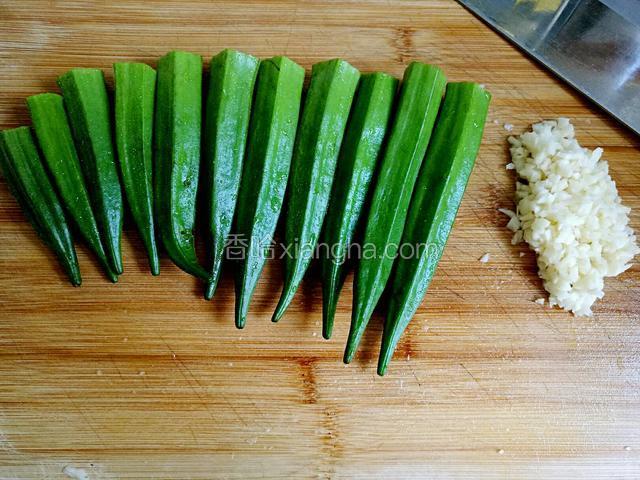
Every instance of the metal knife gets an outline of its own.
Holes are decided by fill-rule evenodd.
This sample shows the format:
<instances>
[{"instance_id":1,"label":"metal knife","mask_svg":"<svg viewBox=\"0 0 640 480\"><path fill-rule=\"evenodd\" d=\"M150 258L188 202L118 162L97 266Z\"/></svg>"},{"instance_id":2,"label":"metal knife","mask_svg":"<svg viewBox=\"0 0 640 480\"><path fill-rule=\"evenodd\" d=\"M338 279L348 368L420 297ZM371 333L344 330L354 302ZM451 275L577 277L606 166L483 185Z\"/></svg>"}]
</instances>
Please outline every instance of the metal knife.
<instances>
[{"instance_id":1,"label":"metal knife","mask_svg":"<svg viewBox=\"0 0 640 480\"><path fill-rule=\"evenodd\" d=\"M599 105L640 136L640 0L457 0L463 5L508 39Z\"/></svg>"}]
</instances>

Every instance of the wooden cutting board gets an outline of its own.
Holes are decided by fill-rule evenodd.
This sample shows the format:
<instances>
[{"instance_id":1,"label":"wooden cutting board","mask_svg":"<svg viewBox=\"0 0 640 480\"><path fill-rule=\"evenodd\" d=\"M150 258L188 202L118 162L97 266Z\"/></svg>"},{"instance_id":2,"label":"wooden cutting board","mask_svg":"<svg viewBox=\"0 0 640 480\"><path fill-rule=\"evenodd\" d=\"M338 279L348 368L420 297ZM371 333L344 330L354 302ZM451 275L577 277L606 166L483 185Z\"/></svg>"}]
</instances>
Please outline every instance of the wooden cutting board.
<instances>
[{"instance_id":1,"label":"wooden cutting board","mask_svg":"<svg viewBox=\"0 0 640 480\"><path fill-rule=\"evenodd\" d=\"M84 284L73 289L23 217L3 182L0 188L0 478L65 479L65 466L81 467L90 479L169 478L355 478L490 479L499 478L640 478L640 269L637 264L619 278L607 280L606 300L597 304L593 318L579 318L532 302L545 294L536 275L535 256L524 246L511 246L505 217L495 209L512 206L514 175L504 169L508 157L505 122L518 134L540 119L568 116L574 121L582 145L603 147L624 202L633 209L633 228L640 231L640 141L508 44L453 1L237 2L165 2L3 1L0 5L0 128L29 123L24 97L56 89L55 78L70 66L103 67L110 82L113 61L155 61L169 49L186 49L208 57L229 46L263 57L284 53L308 68L316 61L341 56L363 71L383 70L399 76L413 58L441 65L452 81L471 80L484 83L494 95L483 145L450 241L429 293L401 343L388 375L380 379L375 372L383 316L374 317L356 361L348 367L340 362L349 324L352 279L348 279L339 307L333 339L320 338L321 296L317 271L311 272L284 319L276 326L269 321L281 287L281 266L274 260L263 275L244 331L234 329L231 271L227 273L213 302L202 301L202 285L163 259L161 277L151 277L137 233L129 225L124 234L125 274L117 285L109 285L83 246L79 252ZM488 264L477 261L485 252L491 254Z\"/></svg>"}]
</instances>

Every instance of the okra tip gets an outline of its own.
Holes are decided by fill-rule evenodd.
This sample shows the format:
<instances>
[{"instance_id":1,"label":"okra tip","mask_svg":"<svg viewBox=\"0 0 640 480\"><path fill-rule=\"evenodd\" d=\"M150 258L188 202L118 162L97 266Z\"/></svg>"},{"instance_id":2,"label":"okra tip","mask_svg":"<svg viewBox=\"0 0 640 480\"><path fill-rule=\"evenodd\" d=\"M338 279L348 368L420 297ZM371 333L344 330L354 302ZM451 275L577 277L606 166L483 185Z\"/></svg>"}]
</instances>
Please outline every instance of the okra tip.
<instances>
[{"instance_id":1,"label":"okra tip","mask_svg":"<svg viewBox=\"0 0 640 480\"><path fill-rule=\"evenodd\" d=\"M333 323L333 319L331 319L331 322L325 321L323 317L323 322L322 335L325 340L330 340L332 335Z\"/></svg>"},{"instance_id":2,"label":"okra tip","mask_svg":"<svg viewBox=\"0 0 640 480\"><path fill-rule=\"evenodd\" d=\"M386 349L383 341L383 346L380 352L378 360L377 371L378 376L384 376L386 372L389 363L394 354L395 348L387 345Z\"/></svg>"},{"instance_id":3,"label":"okra tip","mask_svg":"<svg viewBox=\"0 0 640 480\"><path fill-rule=\"evenodd\" d=\"M358 347L366 326L359 326L353 329L353 322L350 330L343 358L344 363L347 364L351 363L357 351Z\"/></svg>"},{"instance_id":4,"label":"okra tip","mask_svg":"<svg viewBox=\"0 0 640 480\"><path fill-rule=\"evenodd\" d=\"M324 338L328 340L331 338L337 304L341 286L338 282L338 273L337 268L333 268L327 279L323 284L322 330L323 339Z\"/></svg>"},{"instance_id":5,"label":"okra tip","mask_svg":"<svg viewBox=\"0 0 640 480\"><path fill-rule=\"evenodd\" d=\"M351 321L350 329L344 355L344 363L350 363L354 358L363 335L373 311L374 310L368 311L360 305L355 305Z\"/></svg>"},{"instance_id":6,"label":"okra tip","mask_svg":"<svg viewBox=\"0 0 640 480\"><path fill-rule=\"evenodd\" d=\"M408 324L413 316L400 313L399 315L395 314L390 315L386 317L379 356L377 369L378 375L383 376L388 366L392 359L399 341ZM393 312L393 304L390 308L390 313Z\"/></svg>"},{"instance_id":7,"label":"okra tip","mask_svg":"<svg viewBox=\"0 0 640 480\"><path fill-rule=\"evenodd\" d=\"M118 275L112 270L111 269L107 269L106 272L107 278L113 283L117 283L118 281Z\"/></svg>"},{"instance_id":8,"label":"okra tip","mask_svg":"<svg viewBox=\"0 0 640 480\"><path fill-rule=\"evenodd\" d=\"M121 255L115 254L113 254L111 260L113 270L116 275L122 275L124 270L123 269L122 260Z\"/></svg>"},{"instance_id":9,"label":"okra tip","mask_svg":"<svg viewBox=\"0 0 640 480\"><path fill-rule=\"evenodd\" d=\"M235 324L238 329L243 329L245 325L249 307L249 303L251 298L251 294L247 293L243 285L236 284L236 291L235 314Z\"/></svg>"},{"instance_id":10,"label":"okra tip","mask_svg":"<svg viewBox=\"0 0 640 480\"><path fill-rule=\"evenodd\" d=\"M333 298L323 305L322 318L322 335L324 339L329 340L331 337L333 328L335 309L335 302L332 303Z\"/></svg>"},{"instance_id":11,"label":"okra tip","mask_svg":"<svg viewBox=\"0 0 640 480\"><path fill-rule=\"evenodd\" d=\"M150 270L152 275L157 277L160 273L160 269L159 260L157 256L158 255L151 255L149 261Z\"/></svg>"},{"instance_id":12,"label":"okra tip","mask_svg":"<svg viewBox=\"0 0 640 480\"><path fill-rule=\"evenodd\" d=\"M236 328L238 329L242 329L245 327L246 321L246 314L242 313L243 314L236 314L235 323Z\"/></svg>"},{"instance_id":13,"label":"okra tip","mask_svg":"<svg viewBox=\"0 0 640 480\"><path fill-rule=\"evenodd\" d=\"M213 297L217 288L217 277L209 280L206 285L204 294L204 298L207 300L211 300Z\"/></svg>"},{"instance_id":14,"label":"okra tip","mask_svg":"<svg viewBox=\"0 0 640 480\"><path fill-rule=\"evenodd\" d=\"M67 273L69 278L72 285L72 286L77 287L81 286L82 282L82 280L79 268L77 264L73 265L68 266L68 270Z\"/></svg>"},{"instance_id":15,"label":"okra tip","mask_svg":"<svg viewBox=\"0 0 640 480\"><path fill-rule=\"evenodd\" d=\"M343 361L346 365L347 364L351 363L354 357L356 352L356 348L353 344L349 343L348 343L345 349L345 351L343 357Z\"/></svg>"},{"instance_id":16,"label":"okra tip","mask_svg":"<svg viewBox=\"0 0 640 480\"><path fill-rule=\"evenodd\" d=\"M271 320L273 323L277 323L282 317L286 308L286 306L282 307L280 302L279 302L275 312L274 313Z\"/></svg>"},{"instance_id":17,"label":"okra tip","mask_svg":"<svg viewBox=\"0 0 640 480\"><path fill-rule=\"evenodd\" d=\"M272 317L272 322L276 323L281 319L292 300L296 292L296 285L290 283L286 284L282 293L275 311Z\"/></svg>"}]
</instances>

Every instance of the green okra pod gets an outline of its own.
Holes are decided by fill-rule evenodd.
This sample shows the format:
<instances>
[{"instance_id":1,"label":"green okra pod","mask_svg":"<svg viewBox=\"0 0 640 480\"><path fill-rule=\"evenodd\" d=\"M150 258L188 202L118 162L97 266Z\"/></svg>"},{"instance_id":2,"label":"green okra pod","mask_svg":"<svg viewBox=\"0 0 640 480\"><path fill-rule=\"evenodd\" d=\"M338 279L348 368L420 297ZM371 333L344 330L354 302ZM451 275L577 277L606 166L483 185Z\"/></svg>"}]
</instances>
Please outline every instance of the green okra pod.
<instances>
[{"instance_id":1,"label":"green okra pod","mask_svg":"<svg viewBox=\"0 0 640 480\"><path fill-rule=\"evenodd\" d=\"M413 61L405 71L393 123L383 157L366 222L363 243L374 254L363 255L358 264L355 279L351 326L344 356L345 364L353 359L362 335L386 285L405 225L406 213L419 169L426 151L446 83L445 75L437 67Z\"/></svg>"},{"instance_id":2,"label":"green okra pod","mask_svg":"<svg viewBox=\"0 0 640 480\"><path fill-rule=\"evenodd\" d=\"M312 69L310 85L306 97L295 142L287 198L285 225L285 243L289 252L285 257L285 275L283 291L272 318L274 322L279 320L292 300L312 258L323 223L331 190L336 163L354 95L360 76L359 71L344 60L336 59L315 64Z\"/></svg>"},{"instance_id":3,"label":"green okra pod","mask_svg":"<svg viewBox=\"0 0 640 480\"><path fill-rule=\"evenodd\" d=\"M154 133L154 159L155 163L154 180L154 204L158 231L165 249L174 263L186 272L206 281L210 276L199 263L196 255L194 235L195 211L200 159L202 92L202 61L201 56L186 52L172 51L160 59L157 68L157 88Z\"/></svg>"},{"instance_id":4,"label":"green okra pod","mask_svg":"<svg viewBox=\"0 0 640 480\"><path fill-rule=\"evenodd\" d=\"M236 230L243 240L247 240L247 250L236 271L236 326L241 329L245 323L250 301L265 263L267 251L279 218L288 178L299 113L304 77L304 69L286 57L275 57L261 62L257 79L255 98L249 129L247 152L237 207Z\"/></svg>"},{"instance_id":5,"label":"green okra pod","mask_svg":"<svg viewBox=\"0 0 640 480\"><path fill-rule=\"evenodd\" d=\"M209 84L205 113L203 161L208 212L208 225L212 248L211 261L212 265L211 278L206 287L205 298L210 299L214 294L220 274L224 252L234 216L240 183L255 80L258 70L259 60L251 55L234 50L227 49L212 58L210 65Z\"/></svg>"},{"instance_id":6,"label":"green okra pod","mask_svg":"<svg viewBox=\"0 0 640 480\"><path fill-rule=\"evenodd\" d=\"M155 97L156 73L154 69L144 63L117 63L113 65L115 85L115 137L124 189L129 207L134 221L140 234L148 256L150 268L153 275L158 275L160 271L158 251L156 241L153 205L152 146L153 118Z\"/></svg>"},{"instance_id":7,"label":"green okra pod","mask_svg":"<svg viewBox=\"0 0 640 480\"><path fill-rule=\"evenodd\" d=\"M418 177L408 213L402 243L411 246L415 255L397 258L391 282L391 297L385 323L377 374L384 374L400 338L421 302L434 274L451 230L479 149L491 95L477 83L448 83L445 96L432 139Z\"/></svg>"},{"instance_id":8,"label":"green okra pod","mask_svg":"<svg viewBox=\"0 0 640 480\"><path fill-rule=\"evenodd\" d=\"M360 82L346 129L343 142L337 164L333 186L322 235L322 243L328 247L326 252L321 253L322 284L323 290L323 336L328 340L331 336L334 317L341 288L344 280L345 260L359 219L362 213L366 195L373 176L379 154L388 126L398 82L395 77L382 73L363 74Z\"/></svg>"},{"instance_id":9,"label":"green okra pod","mask_svg":"<svg viewBox=\"0 0 640 480\"><path fill-rule=\"evenodd\" d=\"M117 276L107 259L100 236L97 222L92 209L90 199L74 143L61 96L53 93L44 93L28 97L27 101L37 139L43 153L45 161L54 181L65 208L76 225L81 235L95 254L102 265L109 279L113 282L117 282Z\"/></svg>"},{"instance_id":10,"label":"green okra pod","mask_svg":"<svg viewBox=\"0 0 640 480\"><path fill-rule=\"evenodd\" d=\"M27 126L0 132L0 169L9 187L22 209L25 215L41 238L55 253L73 285L78 287L81 283L81 277L75 249L69 227L65 218L63 208L57 196L45 170L30 130Z\"/></svg>"},{"instance_id":11,"label":"green okra pod","mask_svg":"<svg viewBox=\"0 0 640 480\"><path fill-rule=\"evenodd\" d=\"M112 268L117 274L121 274L123 270L122 264L121 245L123 215L123 204L120 183L115 160L115 148L113 143L109 101L103 73L100 69L88 68L77 68L69 71L57 79L61 89L69 121L92 202L92 208L100 229L108 260Z\"/></svg>"}]
</instances>

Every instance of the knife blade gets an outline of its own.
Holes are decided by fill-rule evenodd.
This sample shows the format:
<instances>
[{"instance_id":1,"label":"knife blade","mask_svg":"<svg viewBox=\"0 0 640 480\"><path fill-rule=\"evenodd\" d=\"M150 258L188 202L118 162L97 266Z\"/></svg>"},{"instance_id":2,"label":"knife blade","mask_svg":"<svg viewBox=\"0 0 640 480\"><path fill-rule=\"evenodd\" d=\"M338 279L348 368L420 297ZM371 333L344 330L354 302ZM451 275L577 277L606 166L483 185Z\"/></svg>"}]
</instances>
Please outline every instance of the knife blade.
<instances>
[{"instance_id":1,"label":"knife blade","mask_svg":"<svg viewBox=\"0 0 640 480\"><path fill-rule=\"evenodd\" d=\"M457 0L465 7L501 34L551 70L561 78L588 97L640 136L640 2L636 0Z\"/></svg>"}]
</instances>

